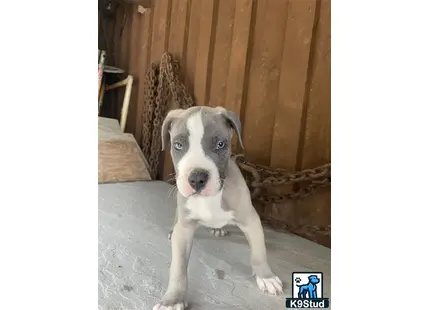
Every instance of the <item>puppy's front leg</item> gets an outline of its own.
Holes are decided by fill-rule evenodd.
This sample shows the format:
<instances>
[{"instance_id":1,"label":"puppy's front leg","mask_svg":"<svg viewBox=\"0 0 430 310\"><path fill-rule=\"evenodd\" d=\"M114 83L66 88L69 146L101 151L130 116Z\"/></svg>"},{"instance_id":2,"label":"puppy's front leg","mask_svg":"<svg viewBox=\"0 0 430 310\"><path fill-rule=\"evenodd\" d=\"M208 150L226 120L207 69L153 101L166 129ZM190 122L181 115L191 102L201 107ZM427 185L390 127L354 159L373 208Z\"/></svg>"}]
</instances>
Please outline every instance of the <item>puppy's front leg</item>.
<instances>
[{"instance_id":1,"label":"puppy's front leg","mask_svg":"<svg viewBox=\"0 0 430 310\"><path fill-rule=\"evenodd\" d=\"M257 213L254 211L250 219L243 223L238 224L238 226L244 233L249 243L251 250L251 263L253 271L256 276L257 284L260 290L265 291L272 295L276 295L282 293L283 289L282 282L278 277L274 275L267 262L264 234L260 219Z\"/></svg>"},{"instance_id":2,"label":"puppy's front leg","mask_svg":"<svg viewBox=\"0 0 430 310\"><path fill-rule=\"evenodd\" d=\"M194 233L197 227L197 225L190 223L185 223L177 222L173 229L171 242L172 252L172 259L170 269L169 282L167 290L160 303L154 306L153 310L166 310L164 309L180 310L185 309L186 305L185 299L187 291L187 268L193 240Z\"/></svg>"}]
</instances>

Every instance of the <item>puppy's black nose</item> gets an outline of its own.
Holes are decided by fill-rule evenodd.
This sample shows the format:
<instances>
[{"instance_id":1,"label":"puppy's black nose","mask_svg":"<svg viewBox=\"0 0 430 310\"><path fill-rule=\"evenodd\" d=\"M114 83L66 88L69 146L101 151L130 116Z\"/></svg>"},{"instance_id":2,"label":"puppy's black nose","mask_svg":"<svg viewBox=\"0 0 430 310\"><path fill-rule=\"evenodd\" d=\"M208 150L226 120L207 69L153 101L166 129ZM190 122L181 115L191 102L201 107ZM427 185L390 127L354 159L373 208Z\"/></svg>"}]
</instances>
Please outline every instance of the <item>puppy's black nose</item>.
<instances>
[{"instance_id":1,"label":"puppy's black nose","mask_svg":"<svg viewBox=\"0 0 430 310\"><path fill-rule=\"evenodd\" d=\"M198 192L202 190L205 186L209 178L209 174L208 171L201 169L195 169L189 174L188 181L191 187L197 191L195 192Z\"/></svg>"}]
</instances>

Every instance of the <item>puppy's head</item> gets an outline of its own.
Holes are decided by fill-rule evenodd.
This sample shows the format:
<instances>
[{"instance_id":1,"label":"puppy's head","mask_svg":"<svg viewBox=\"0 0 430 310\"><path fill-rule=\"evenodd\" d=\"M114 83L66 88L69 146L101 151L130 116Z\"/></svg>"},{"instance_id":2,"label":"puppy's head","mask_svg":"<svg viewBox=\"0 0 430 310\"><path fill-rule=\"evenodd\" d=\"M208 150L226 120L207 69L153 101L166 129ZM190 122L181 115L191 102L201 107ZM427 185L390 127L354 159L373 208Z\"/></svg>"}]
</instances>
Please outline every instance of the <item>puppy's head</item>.
<instances>
[{"instance_id":1,"label":"puppy's head","mask_svg":"<svg viewBox=\"0 0 430 310\"><path fill-rule=\"evenodd\" d=\"M193 195L212 196L217 194L222 189L226 175L228 166L228 162L231 154L231 141L234 131L237 134L239 143L243 149L241 134L241 124L239 119L236 114L221 107L214 108L206 107L193 107L186 110L179 109L170 111L163 122L162 129L162 149L164 150L170 134L171 150L171 154L176 174L176 181L179 192L185 197Z\"/></svg>"}]
</instances>

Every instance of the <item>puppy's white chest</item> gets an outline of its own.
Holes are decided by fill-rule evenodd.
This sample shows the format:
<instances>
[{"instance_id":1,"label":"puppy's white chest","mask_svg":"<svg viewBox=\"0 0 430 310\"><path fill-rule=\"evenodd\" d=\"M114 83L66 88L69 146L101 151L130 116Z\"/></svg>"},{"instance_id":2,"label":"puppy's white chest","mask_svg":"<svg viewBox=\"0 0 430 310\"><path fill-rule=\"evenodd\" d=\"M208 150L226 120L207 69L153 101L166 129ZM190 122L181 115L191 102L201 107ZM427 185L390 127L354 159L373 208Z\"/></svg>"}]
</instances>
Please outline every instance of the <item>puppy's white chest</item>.
<instances>
[{"instance_id":1,"label":"puppy's white chest","mask_svg":"<svg viewBox=\"0 0 430 310\"><path fill-rule=\"evenodd\" d=\"M218 196L204 197L195 197L191 196L187 201L185 206L189 212L188 217L191 219L197 220L201 225L212 228L221 228L228 224L232 224L234 219L234 215L232 211L226 211L221 208L221 192Z\"/></svg>"}]
</instances>

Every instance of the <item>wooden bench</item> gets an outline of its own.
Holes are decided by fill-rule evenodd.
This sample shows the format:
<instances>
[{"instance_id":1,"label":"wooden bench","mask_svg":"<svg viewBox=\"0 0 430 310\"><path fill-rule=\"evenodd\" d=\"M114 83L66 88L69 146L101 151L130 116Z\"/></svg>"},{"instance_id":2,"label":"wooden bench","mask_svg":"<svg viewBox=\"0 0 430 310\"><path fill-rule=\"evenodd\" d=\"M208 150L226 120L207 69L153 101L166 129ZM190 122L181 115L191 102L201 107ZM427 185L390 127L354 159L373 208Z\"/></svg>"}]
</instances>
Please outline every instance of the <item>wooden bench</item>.
<instances>
[{"instance_id":1,"label":"wooden bench","mask_svg":"<svg viewBox=\"0 0 430 310\"><path fill-rule=\"evenodd\" d=\"M98 117L98 183L107 183L152 180L148 171L148 164L142 153L140 148L132 134L123 133L117 120L108 118Z\"/></svg>"}]
</instances>

